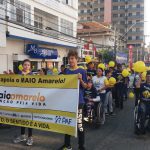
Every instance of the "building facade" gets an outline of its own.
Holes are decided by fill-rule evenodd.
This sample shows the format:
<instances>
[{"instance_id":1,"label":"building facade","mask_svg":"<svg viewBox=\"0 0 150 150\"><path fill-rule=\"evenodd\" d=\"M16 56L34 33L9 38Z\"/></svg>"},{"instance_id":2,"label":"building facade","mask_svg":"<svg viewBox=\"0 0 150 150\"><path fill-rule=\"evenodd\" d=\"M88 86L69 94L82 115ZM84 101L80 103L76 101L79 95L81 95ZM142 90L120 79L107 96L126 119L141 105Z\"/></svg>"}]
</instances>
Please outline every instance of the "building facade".
<instances>
[{"instance_id":1,"label":"building facade","mask_svg":"<svg viewBox=\"0 0 150 150\"><path fill-rule=\"evenodd\" d=\"M141 47L144 41L144 0L79 0L79 22L90 21L95 21L100 22L107 25L108 24L112 24L116 31L122 34L121 40L124 40L127 46L129 45L133 45L135 47ZM127 34L125 33L128 32Z\"/></svg>"},{"instance_id":2,"label":"building facade","mask_svg":"<svg viewBox=\"0 0 150 150\"><path fill-rule=\"evenodd\" d=\"M78 14L78 0L25 0L27 1L21 0L0 0L0 36L2 40L0 40L0 74L5 70L9 70L10 69L15 71L19 65L24 59L28 58L32 61L32 65L33 69L39 69L43 67L50 67L50 68L54 67L59 68L67 54L70 49L77 49L77 39L76 41Z\"/></svg>"}]
</instances>

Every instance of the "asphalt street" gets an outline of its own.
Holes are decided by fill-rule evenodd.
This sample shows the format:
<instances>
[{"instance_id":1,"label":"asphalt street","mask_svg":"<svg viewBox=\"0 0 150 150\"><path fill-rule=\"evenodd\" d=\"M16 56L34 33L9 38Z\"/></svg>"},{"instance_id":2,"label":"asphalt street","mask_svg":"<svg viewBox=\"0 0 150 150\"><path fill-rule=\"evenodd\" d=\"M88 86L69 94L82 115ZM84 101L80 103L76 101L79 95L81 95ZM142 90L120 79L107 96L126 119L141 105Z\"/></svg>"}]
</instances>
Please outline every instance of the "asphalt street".
<instances>
[{"instance_id":1,"label":"asphalt street","mask_svg":"<svg viewBox=\"0 0 150 150\"><path fill-rule=\"evenodd\" d=\"M122 110L117 109L115 110L116 116L110 117L109 115L106 119L106 123L102 126L100 128L96 129L91 126L86 126L85 133L85 145L87 150L150 150L150 133L145 134L147 135L138 136L134 135L133 128L133 119L134 101L129 100L124 102L124 109ZM19 133L20 132L19 127L6 127L0 129L0 150L57 150L63 143L63 135L61 134L49 132L42 131L38 130L34 130L33 136L34 138L34 142L33 146L26 146L25 143L13 144L12 141L13 137ZM77 140L76 138L72 138L72 144L73 150L77 150Z\"/></svg>"}]
</instances>

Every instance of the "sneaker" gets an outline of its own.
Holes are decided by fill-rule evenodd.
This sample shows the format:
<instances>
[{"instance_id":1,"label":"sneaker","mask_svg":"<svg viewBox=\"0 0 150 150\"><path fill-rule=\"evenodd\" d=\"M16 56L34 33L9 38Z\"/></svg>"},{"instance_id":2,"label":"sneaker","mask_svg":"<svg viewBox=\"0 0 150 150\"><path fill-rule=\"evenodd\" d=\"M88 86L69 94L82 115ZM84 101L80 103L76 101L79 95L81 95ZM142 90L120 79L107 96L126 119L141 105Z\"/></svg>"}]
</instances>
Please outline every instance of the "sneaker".
<instances>
[{"instance_id":1,"label":"sneaker","mask_svg":"<svg viewBox=\"0 0 150 150\"><path fill-rule=\"evenodd\" d=\"M31 146L33 145L33 138L31 137L30 136L27 140L26 145Z\"/></svg>"},{"instance_id":2,"label":"sneaker","mask_svg":"<svg viewBox=\"0 0 150 150\"><path fill-rule=\"evenodd\" d=\"M112 112L111 111L109 115L112 116L116 116L116 114Z\"/></svg>"},{"instance_id":3,"label":"sneaker","mask_svg":"<svg viewBox=\"0 0 150 150\"><path fill-rule=\"evenodd\" d=\"M19 136L12 141L15 143L19 143L27 140L25 135L21 135Z\"/></svg>"},{"instance_id":4,"label":"sneaker","mask_svg":"<svg viewBox=\"0 0 150 150\"><path fill-rule=\"evenodd\" d=\"M89 120L89 118L88 117L84 117L84 121L88 122Z\"/></svg>"},{"instance_id":5,"label":"sneaker","mask_svg":"<svg viewBox=\"0 0 150 150\"><path fill-rule=\"evenodd\" d=\"M70 146L66 146L64 145L57 150L72 150L72 147Z\"/></svg>"},{"instance_id":6,"label":"sneaker","mask_svg":"<svg viewBox=\"0 0 150 150\"><path fill-rule=\"evenodd\" d=\"M105 113L106 116L109 116L109 113Z\"/></svg>"}]
</instances>

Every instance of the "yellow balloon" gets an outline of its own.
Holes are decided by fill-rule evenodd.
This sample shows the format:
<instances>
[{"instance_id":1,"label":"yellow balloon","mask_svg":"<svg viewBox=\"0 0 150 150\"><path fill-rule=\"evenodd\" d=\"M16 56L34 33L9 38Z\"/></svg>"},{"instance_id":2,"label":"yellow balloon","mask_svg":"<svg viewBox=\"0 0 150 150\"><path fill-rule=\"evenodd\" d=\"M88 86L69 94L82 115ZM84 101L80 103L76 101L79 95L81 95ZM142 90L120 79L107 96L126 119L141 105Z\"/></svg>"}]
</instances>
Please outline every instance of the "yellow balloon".
<instances>
[{"instance_id":1,"label":"yellow balloon","mask_svg":"<svg viewBox=\"0 0 150 150\"><path fill-rule=\"evenodd\" d=\"M23 67L21 63L18 67L18 68L21 72L23 69Z\"/></svg>"},{"instance_id":2,"label":"yellow balloon","mask_svg":"<svg viewBox=\"0 0 150 150\"><path fill-rule=\"evenodd\" d=\"M109 78L109 85L113 86L114 85L116 84L116 79L114 77L110 77L112 78Z\"/></svg>"},{"instance_id":3,"label":"yellow balloon","mask_svg":"<svg viewBox=\"0 0 150 150\"><path fill-rule=\"evenodd\" d=\"M132 92L129 93L129 98L132 99L134 98L134 93Z\"/></svg>"},{"instance_id":4,"label":"yellow balloon","mask_svg":"<svg viewBox=\"0 0 150 150\"><path fill-rule=\"evenodd\" d=\"M146 81L146 76L147 72L143 72L141 75L141 79L144 81Z\"/></svg>"},{"instance_id":5,"label":"yellow balloon","mask_svg":"<svg viewBox=\"0 0 150 150\"><path fill-rule=\"evenodd\" d=\"M114 67L115 66L115 62L114 61L110 61L108 66L110 67Z\"/></svg>"},{"instance_id":6,"label":"yellow balloon","mask_svg":"<svg viewBox=\"0 0 150 150\"><path fill-rule=\"evenodd\" d=\"M122 72L122 76L125 77L129 76L129 71L126 69L125 68Z\"/></svg>"},{"instance_id":7,"label":"yellow balloon","mask_svg":"<svg viewBox=\"0 0 150 150\"><path fill-rule=\"evenodd\" d=\"M98 66L98 68L100 68L104 70L105 70L105 65L102 63L101 62Z\"/></svg>"},{"instance_id":8,"label":"yellow balloon","mask_svg":"<svg viewBox=\"0 0 150 150\"><path fill-rule=\"evenodd\" d=\"M86 63L87 63L91 62L92 58L91 60L91 56L86 56L85 59Z\"/></svg>"},{"instance_id":9,"label":"yellow balloon","mask_svg":"<svg viewBox=\"0 0 150 150\"><path fill-rule=\"evenodd\" d=\"M134 71L140 73L145 72L146 71L146 67L144 62L142 61L137 61L134 65Z\"/></svg>"},{"instance_id":10,"label":"yellow balloon","mask_svg":"<svg viewBox=\"0 0 150 150\"><path fill-rule=\"evenodd\" d=\"M57 68L53 68L53 70L52 70L54 75L57 75L58 73L58 69Z\"/></svg>"},{"instance_id":11,"label":"yellow balloon","mask_svg":"<svg viewBox=\"0 0 150 150\"><path fill-rule=\"evenodd\" d=\"M107 87L109 84L109 83L108 79L106 79L105 78L104 83Z\"/></svg>"}]
</instances>

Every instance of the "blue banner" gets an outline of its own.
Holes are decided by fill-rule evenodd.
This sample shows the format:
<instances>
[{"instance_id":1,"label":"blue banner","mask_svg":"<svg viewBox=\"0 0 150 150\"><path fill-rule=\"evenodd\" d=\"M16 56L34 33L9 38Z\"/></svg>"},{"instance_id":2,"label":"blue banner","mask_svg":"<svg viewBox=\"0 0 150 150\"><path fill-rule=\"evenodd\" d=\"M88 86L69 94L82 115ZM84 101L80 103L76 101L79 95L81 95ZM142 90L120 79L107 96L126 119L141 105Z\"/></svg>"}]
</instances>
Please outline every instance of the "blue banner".
<instances>
[{"instance_id":1,"label":"blue banner","mask_svg":"<svg viewBox=\"0 0 150 150\"><path fill-rule=\"evenodd\" d=\"M49 48L38 47L38 44L27 44L26 49L26 53L32 58L37 58L41 59L39 58L44 59L57 59L58 55L58 53L57 49L53 49Z\"/></svg>"},{"instance_id":2,"label":"blue banner","mask_svg":"<svg viewBox=\"0 0 150 150\"><path fill-rule=\"evenodd\" d=\"M117 52L116 57L117 64L118 63L122 64L123 63L127 64L128 62L127 56L128 56L126 53L122 52Z\"/></svg>"}]
</instances>

